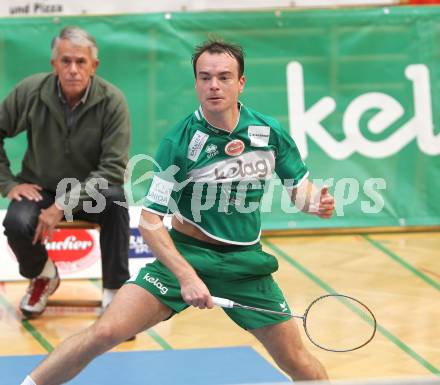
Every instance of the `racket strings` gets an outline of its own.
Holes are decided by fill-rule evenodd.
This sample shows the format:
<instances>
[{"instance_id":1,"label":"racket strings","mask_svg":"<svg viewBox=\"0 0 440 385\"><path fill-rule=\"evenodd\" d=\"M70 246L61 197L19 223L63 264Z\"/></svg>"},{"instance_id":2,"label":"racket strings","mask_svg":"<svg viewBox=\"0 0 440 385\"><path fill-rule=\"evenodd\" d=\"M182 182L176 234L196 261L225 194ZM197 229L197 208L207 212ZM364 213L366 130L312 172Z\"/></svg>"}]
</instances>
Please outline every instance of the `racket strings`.
<instances>
[{"instance_id":1,"label":"racket strings","mask_svg":"<svg viewBox=\"0 0 440 385\"><path fill-rule=\"evenodd\" d=\"M371 340L374 336L376 328L376 321L374 316L368 308L357 300L352 298L341 295L330 295L321 297L310 305L305 315L304 326L306 333L311 341L317 346L330 351L349 351L357 349L363 346Z\"/></svg>"}]
</instances>

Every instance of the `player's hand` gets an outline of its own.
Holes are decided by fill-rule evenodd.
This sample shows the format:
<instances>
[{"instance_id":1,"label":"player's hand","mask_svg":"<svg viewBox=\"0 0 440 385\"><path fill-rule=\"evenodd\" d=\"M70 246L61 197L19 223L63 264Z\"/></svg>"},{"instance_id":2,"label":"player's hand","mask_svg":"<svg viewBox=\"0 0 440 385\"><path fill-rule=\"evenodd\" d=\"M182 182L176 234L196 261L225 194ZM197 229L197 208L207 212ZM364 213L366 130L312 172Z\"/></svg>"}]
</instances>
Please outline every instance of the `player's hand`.
<instances>
[{"instance_id":1,"label":"player's hand","mask_svg":"<svg viewBox=\"0 0 440 385\"><path fill-rule=\"evenodd\" d=\"M34 184L24 183L15 186L8 192L7 196L10 200L14 200L21 201L23 196L29 200L34 201L41 201L43 198L40 192L43 188L41 186Z\"/></svg>"},{"instance_id":2,"label":"player's hand","mask_svg":"<svg viewBox=\"0 0 440 385\"><path fill-rule=\"evenodd\" d=\"M214 307L210 293L208 289L201 279L196 275L194 275L180 281L181 288L181 295L185 302L192 306L202 309L208 308L211 309Z\"/></svg>"},{"instance_id":3,"label":"player's hand","mask_svg":"<svg viewBox=\"0 0 440 385\"><path fill-rule=\"evenodd\" d=\"M51 238L53 232L57 224L61 221L64 216L64 212L58 208L55 203L46 209L42 209L38 219L38 223L37 225L32 243L35 244L39 242L43 243L45 241Z\"/></svg>"},{"instance_id":4,"label":"player's hand","mask_svg":"<svg viewBox=\"0 0 440 385\"><path fill-rule=\"evenodd\" d=\"M335 207L335 202L334 198L328 191L328 186L324 186L321 188L320 195L318 209L316 214L321 218L326 219L330 218L333 214Z\"/></svg>"}]
</instances>

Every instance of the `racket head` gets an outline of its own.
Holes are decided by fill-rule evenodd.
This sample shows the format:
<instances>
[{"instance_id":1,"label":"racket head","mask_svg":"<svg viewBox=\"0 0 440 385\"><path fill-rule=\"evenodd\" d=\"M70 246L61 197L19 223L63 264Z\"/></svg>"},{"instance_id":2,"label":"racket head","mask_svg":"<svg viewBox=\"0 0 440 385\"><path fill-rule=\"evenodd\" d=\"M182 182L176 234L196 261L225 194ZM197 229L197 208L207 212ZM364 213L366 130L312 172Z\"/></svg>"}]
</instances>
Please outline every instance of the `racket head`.
<instances>
[{"instance_id":1,"label":"racket head","mask_svg":"<svg viewBox=\"0 0 440 385\"><path fill-rule=\"evenodd\" d=\"M361 348L371 342L376 333L377 327L377 321L372 311L363 303L357 299L343 294L328 294L316 298L307 308L303 317L303 326L306 334L310 341L316 346L324 350L332 352L350 352Z\"/></svg>"}]
</instances>

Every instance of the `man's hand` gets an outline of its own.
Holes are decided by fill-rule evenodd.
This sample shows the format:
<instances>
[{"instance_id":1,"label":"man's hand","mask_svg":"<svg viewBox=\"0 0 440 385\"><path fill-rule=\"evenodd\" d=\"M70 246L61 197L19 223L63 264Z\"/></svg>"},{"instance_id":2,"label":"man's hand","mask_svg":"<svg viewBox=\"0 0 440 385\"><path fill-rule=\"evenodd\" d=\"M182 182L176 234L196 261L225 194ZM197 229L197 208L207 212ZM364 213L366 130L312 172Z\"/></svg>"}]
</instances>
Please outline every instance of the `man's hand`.
<instances>
[{"instance_id":1,"label":"man's hand","mask_svg":"<svg viewBox=\"0 0 440 385\"><path fill-rule=\"evenodd\" d=\"M335 201L332 195L328 192L328 187L324 185L321 189L320 193L318 209L317 210L316 215L320 217L321 218L326 219L330 218L333 214L335 207Z\"/></svg>"},{"instance_id":2,"label":"man's hand","mask_svg":"<svg viewBox=\"0 0 440 385\"><path fill-rule=\"evenodd\" d=\"M38 223L35 232L34 238L32 243L35 244L39 242L43 243L46 240L51 238L53 231L58 223L61 221L64 216L64 212L58 208L55 203L46 209L42 209L38 219Z\"/></svg>"},{"instance_id":3,"label":"man's hand","mask_svg":"<svg viewBox=\"0 0 440 385\"><path fill-rule=\"evenodd\" d=\"M184 301L190 305L203 309L207 308L212 309L214 305L212 301L211 295L208 289L202 280L196 275L191 275L193 276L180 280L182 299L183 297Z\"/></svg>"},{"instance_id":4,"label":"man's hand","mask_svg":"<svg viewBox=\"0 0 440 385\"><path fill-rule=\"evenodd\" d=\"M41 186L34 184L23 183L15 186L10 190L7 196L10 200L14 200L21 201L23 196L29 200L34 201L41 201L43 198L40 192L43 188Z\"/></svg>"}]
</instances>

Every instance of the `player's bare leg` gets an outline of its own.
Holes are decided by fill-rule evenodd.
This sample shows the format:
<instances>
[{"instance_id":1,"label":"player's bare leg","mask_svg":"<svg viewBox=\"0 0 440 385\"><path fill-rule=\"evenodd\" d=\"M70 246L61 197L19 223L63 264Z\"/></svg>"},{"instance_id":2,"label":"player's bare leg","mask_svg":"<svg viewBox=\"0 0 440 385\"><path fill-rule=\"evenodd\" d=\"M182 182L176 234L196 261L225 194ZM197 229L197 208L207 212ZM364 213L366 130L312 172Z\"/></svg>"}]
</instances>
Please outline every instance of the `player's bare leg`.
<instances>
[{"instance_id":1,"label":"player's bare leg","mask_svg":"<svg viewBox=\"0 0 440 385\"><path fill-rule=\"evenodd\" d=\"M295 320L291 319L281 323L252 330L249 331L261 342L280 368L284 371L294 380L320 380L329 379L324 367L314 356L310 354L303 344Z\"/></svg>"},{"instance_id":2,"label":"player's bare leg","mask_svg":"<svg viewBox=\"0 0 440 385\"><path fill-rule=\"evenodd\" d=\"M151 327L170 316L171 310L160 302L147 291L134 284L125 284L118 292L108 308L99 320L87 329L63 341L30 375L37 385L58 385L68 381L81 371L91 360L134 335Z\"/></svg>"}]
</instances>

